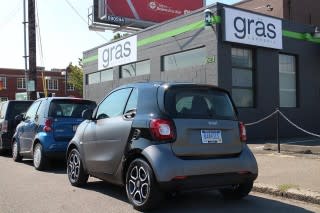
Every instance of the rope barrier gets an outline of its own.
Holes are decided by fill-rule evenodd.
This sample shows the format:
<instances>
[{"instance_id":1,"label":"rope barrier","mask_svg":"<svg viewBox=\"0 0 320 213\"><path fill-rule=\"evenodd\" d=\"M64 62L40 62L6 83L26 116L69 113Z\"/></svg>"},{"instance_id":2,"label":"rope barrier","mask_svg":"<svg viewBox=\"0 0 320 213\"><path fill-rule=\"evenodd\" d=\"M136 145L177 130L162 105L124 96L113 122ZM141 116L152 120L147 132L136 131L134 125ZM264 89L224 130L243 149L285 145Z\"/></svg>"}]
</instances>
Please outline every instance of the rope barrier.
<instances>
[{"instance_id":1,"label":"rope barrier","mask_svg":"<svg viewBox=\"0 0 320 213\"><path fill-rule=\"evenodd\" d=\"M250 126L255 125L264 121L270 118L277 113L278 113L279 110L277 110L275 111L269 115L255 122L245 124L245 126Z\"/></svg>"},{"instance_id":2,"label":"rope barrier","mask_svg":"<svg viewBox=\"0 0 320 213\"><path fill-rule=\"evenodd\" d=\"M258 124L272 117L278 113L290 124L297 129L303 132L312 136L320 138L320 136L319 134L313 133L304 129L293 122L279 110L277 108L275 111L261 119L255 122L245 124L245 126L250 126Z\"/></svg>"},{"instance_id":3,"label":"rope barrier","mask_svg":"<svg viewBox=\"0 0 320 213\"><path fill-rule=\"evenodd\" d=\"M320 135L310 132L302 128L296 124L294 123L280 111L279 110L279 114L293 126L297 129L303 132L312 136L319 137L320 139Z\"/></svg>"}]
</instances>

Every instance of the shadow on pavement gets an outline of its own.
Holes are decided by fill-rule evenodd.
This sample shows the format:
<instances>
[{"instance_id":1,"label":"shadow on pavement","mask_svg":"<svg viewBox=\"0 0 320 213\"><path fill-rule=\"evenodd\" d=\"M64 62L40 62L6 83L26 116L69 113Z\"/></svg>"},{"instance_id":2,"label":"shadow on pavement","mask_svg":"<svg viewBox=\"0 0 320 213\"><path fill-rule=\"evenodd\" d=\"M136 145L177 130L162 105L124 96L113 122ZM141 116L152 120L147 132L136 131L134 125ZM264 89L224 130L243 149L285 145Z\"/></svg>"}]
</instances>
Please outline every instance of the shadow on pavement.
<instances>
[{"instance_id":1,"label":"shadow on pavement","mask_svg":"<svg viewBox=\"0 0 320 213\"><path fill-rule=\"evenodd\" d=\"M62 161L50 161L44 171L38 171L40 172L50 173L59 174L66 174L66 165L65 161L61 160ZM23 159L21 163L32 167L32 169L34 169L33 160L31 159Z\"/></svg>"},{"instance_id":2,"label":"shadow on pavement","mask_svg":"<svg viewBox=\"0 0 320 213\"><path fill-rule=\"evenodd\" d=\"M96 181L89 181L87 185L83 187L83 189L90 190L92 190L106 195L122 201L127 203L129 202L127 198L125 188L121 186L111 184L107 182L96 179Z\"/></svg>"},{"instance_id":3,"label":"shadow on pavement","mask_svg":"<svg viewBox=\"0 0 320 213\"><path fill-rule=\"evenodd\" d=\"M244 213L251 212L268 213L270 212L285 213L289 212L294 213L307 213L312 212L303 208L282 202L255 196L256 195L250 195L243 199L234 201L232 200L224 200L217 191L199 191L193 192L183 193L178 196L173 197L163 200L161 204L159 204L158 208L150 212L160 213L165 212L181 212L185 213L188 212L193 213L197 211L202 213L222 212L231 212ZM96 181L90 182L82 189L92 190L128 203L128 201L124 187L113 185L103 181Z\"/></svg>"}]
</instances>

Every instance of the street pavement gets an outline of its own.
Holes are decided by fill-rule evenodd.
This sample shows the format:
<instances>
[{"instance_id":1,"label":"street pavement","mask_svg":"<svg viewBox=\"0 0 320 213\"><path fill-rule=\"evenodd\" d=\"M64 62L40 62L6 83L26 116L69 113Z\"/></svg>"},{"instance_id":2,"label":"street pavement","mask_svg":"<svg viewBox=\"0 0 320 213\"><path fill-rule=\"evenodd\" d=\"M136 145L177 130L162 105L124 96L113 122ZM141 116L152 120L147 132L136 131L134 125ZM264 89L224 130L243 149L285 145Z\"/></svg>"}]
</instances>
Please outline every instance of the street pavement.
<instances>
[{"instance_id":1,"label":"street pavement","mask_svg":"<svg viewBox=\"0 0 320 213\"><path fill-rule=\"evenodd\" d=\"M310 150L309 146L294 145L286 144L286 151L282 150L279 154L276 149L270 150L270 146L266 151L265 149L269 145L253 144L249 144L249 146L253 152L257 160L259 169L259 175L255 183L255 190L261 192L273 194L320 204L320 155L316 154L303 154L303 150ZM320 147L314 146L311 149L311 151ZM282 144L280 148L284 148ZM298 153L297 150L301 150Z\"/></svg>"},{"instance_id":2,"label":"street pavement","mask_svg":"<svg viewBox=\"0 0 320 213\"><path fill-rule=\"evenodd\" d=\"M71 186L67 178L65 171L65 164L60 164L54 165L46 171L40 172L34 169L30 160L25 160L21 163L16 163L8 156L6 157L0 156L0 213L84 213L135 212L132 207L128 202L124 189L107 183L91 177L87 186L83 188L79 188ZM293 213L299 213L320 212L320 205L313 204L281 198L253 192L244 199L239 201L225 200L215 191L209 191L207 192L196 192L186 193L168 200L164 200L154 212L178 212L189 213L199 212L203 213L220 212L232 212L243 213L252 212L267 213L271 212L284 213L288 212Z\"/></svg>"}]
</instances>

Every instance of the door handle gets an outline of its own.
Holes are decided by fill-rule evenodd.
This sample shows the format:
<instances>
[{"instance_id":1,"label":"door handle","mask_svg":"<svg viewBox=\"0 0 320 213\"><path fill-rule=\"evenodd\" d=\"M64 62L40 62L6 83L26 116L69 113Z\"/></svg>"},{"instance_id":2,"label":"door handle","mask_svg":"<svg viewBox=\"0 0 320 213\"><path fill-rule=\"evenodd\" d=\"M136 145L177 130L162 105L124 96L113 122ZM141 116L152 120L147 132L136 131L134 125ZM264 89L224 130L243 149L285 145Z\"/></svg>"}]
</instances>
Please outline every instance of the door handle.
<instances>
[{"instance_id":1,"label":"door handle","mask_svg":"<svg viewBox=\"0 0 320 213\"><path fill-rule=\"evenodd\" d=\"M124 115L125 118L130 119L135 117L136 113L136 109L132 109L132 110L127 111Z\"/></svg>"}]
</instances>

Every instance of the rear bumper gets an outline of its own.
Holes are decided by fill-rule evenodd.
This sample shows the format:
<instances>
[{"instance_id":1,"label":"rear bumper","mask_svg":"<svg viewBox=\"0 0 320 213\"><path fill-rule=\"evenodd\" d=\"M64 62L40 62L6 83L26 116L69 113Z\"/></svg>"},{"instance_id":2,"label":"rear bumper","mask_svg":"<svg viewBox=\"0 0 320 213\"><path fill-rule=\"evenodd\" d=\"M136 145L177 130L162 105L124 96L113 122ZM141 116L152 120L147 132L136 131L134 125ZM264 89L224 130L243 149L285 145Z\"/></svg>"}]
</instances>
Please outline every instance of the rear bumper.
<instances>
[{"instance_id":1,"label":"rear bumper","mask_svg":"<svg viewBox=\"0 0 320 213\"><path fill-rule=\"evenodd\" d=\"M189 176L184 178L186 179L175 179L171 181L167 182L160 182L159 184L162 189L166 191L173 191L200 189L212 189L223 188L238 184L246 183L251 181L252 182L257 178L257 174L247 173L225 173L221 174L213 174L207 175Z\"/></svg>"},{"instance_id":2,"label":"rear bumper","mask_svg":"<svg viewBox=\"0 0 320 213\"><path fill-rule=\"evenodd\" d=\"M47 152L45 153L46 157L47 157L51 159L64 160L66 159L66 152Z\"/></svg>"},{"instance_id":3,"label":"rear bumper","mask_svg":"<svg viewBox=\"0 0 320 213\"><path fill-rule=\"evenodd\" d=\"M66 152L69 141L67 140L62 140L58 141L54 138L52 133L51 132L49 133L42 132L38 134L36 138L41 141L41 143L43 147L43 151L49 155L51 153L59 153Z\"/></svg>"},{"instance_id":4,"label":"rear bumper","mask_svg":"<svg viewBox=\"0 0 320 213\"><path fill-rule=\"evenodd\" d=\"M255 180L258 174L258 168L256 160L254 156L247 146L244 143L242 151L237 157L223 158L192 160L184 160L175 156L171 149L170 144L163 144L159 145L151 145L144 149L142 153L147 159L151 165L155 174L157 181L163 185L168 185L176 183L176 185L184 185L184 187L201 187L222 186L242 183L248 180L252 181ZM187 177L183 180L175 180L181 177Z\"/></svg>"}]
</instances>

